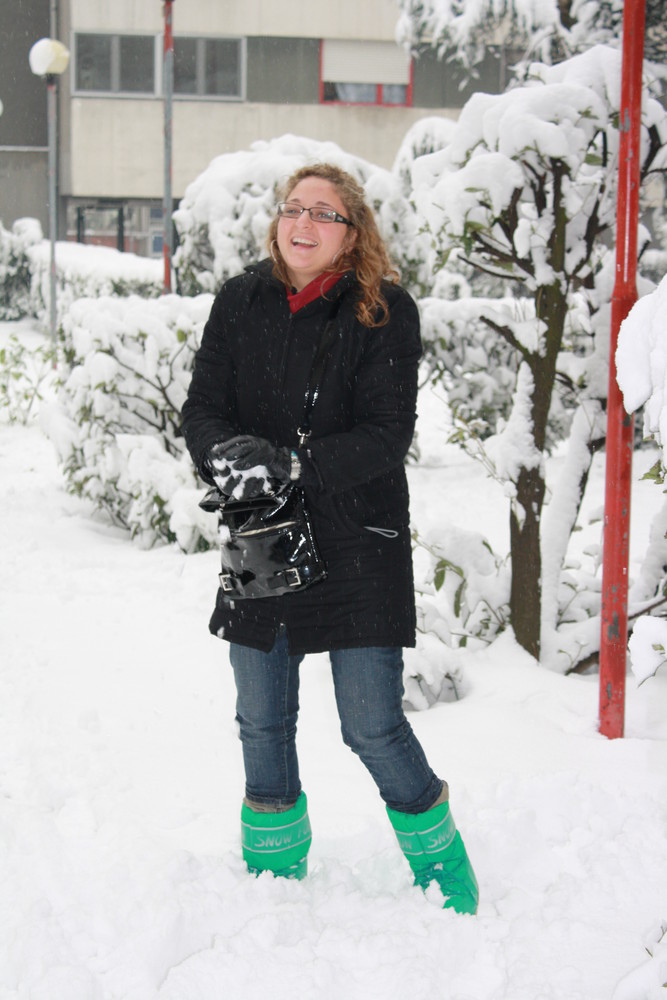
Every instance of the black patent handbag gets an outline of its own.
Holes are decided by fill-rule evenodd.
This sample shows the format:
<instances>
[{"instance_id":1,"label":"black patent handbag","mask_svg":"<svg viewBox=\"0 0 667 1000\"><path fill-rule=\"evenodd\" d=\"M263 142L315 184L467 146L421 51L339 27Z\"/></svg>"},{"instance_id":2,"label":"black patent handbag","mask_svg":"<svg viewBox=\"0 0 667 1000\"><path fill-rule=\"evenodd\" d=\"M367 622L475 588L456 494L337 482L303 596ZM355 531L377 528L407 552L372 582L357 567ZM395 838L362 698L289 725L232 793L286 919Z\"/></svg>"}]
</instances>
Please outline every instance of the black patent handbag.
<instances>
[{"instance_id":1,"label":"black patent handbag","mask_svg":"<svg viewBox=\"0 0 667 1000\"><path fill-rule=\"evenodd\" d=\"M228 501L215 488L208 492L201 505L204 509L217 510L220 516L221 568L219 582L224 595L238 599L263 598L301 590L326 577L326 567L318 548L302 489L295 485L289 485L276 493L241 501Z\"/></svg>"},{"instance_id":2,"label":"black patent handbag","mask_svg":"<svg viewBox=\"0 0 667 1000\"><path fill-rule=\"evenodd\" d=\"M225 596L236 599L250 599L265 598L303 590L326 577L326 566L317 544L303 489L291 482L273 493L238 501L229 499L215 487L209 490L199 505L205 510L218 512L221 549L220 587ZM298 429L299 445L304 446L311 434L311 414L317 400L328 354L335 335L334 322L338 307L338 301L331 313L315 356L306 388L302 421Z\"/></svg>"}]
</instances>

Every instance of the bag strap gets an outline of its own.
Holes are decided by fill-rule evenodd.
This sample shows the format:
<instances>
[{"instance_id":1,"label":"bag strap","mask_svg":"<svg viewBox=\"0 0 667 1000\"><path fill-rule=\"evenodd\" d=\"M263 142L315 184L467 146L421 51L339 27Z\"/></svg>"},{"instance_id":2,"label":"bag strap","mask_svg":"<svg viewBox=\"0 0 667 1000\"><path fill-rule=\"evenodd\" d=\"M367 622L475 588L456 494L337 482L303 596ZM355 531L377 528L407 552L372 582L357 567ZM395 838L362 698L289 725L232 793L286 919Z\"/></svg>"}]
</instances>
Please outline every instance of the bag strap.
<instances>
[{"instance_id":1,"label":"bag strap","mask_svg":"<svg viewBox=\"0 0 667 1000\"><path fill-rule=\"evenodd\" d=\"M304 445L311 435L311 415L319 395L322 379L326 366L330 350L336 337L335 321L340 308L342 296L339 296L329 313L329 317L322 334L319 345L315 354L305 391L303 416L297 432L299 436L299 445Z\"/></svg>"}]
</instances>

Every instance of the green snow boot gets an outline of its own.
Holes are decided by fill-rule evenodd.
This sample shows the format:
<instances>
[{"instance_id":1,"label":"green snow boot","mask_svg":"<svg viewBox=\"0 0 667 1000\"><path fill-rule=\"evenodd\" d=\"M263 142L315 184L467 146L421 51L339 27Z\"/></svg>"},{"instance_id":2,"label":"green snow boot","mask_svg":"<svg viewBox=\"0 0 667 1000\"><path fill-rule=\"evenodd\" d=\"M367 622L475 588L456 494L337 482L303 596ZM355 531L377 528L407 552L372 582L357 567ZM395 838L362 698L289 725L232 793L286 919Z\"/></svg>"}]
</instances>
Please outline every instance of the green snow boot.
<instances>
[{"instance_id":1,"label":"green snow boot","mask_svg":"<svg viewBox=\"0 0 667 1000\"><path fill-rule=\"evenodd\" d=\"M269 869L274 875L294 879L303 879L307 873L307 855L311 841L311 828L307 810L306 794L302 792L294 806L283 812L256 812L244 801L241 812L242 852L250 873L257 875Z\"/></svg>"},{"instance_id":2,"label":"green snow boot","mask_svg":"<svg viewBox=\"0 0 667 1000\"><path fill-rule=\"evenodd\" d=\"M407 814L387 808L387 812L397 837L399 844L411 867L415 877L414 884L425 890L434 879L446 898L443 908L453 908L457 913L473 914L477 911L479 892L477 882L460 835L456 828L449 806L446 801L427 811L417 814Z\"/></svg>"}]
</instances>

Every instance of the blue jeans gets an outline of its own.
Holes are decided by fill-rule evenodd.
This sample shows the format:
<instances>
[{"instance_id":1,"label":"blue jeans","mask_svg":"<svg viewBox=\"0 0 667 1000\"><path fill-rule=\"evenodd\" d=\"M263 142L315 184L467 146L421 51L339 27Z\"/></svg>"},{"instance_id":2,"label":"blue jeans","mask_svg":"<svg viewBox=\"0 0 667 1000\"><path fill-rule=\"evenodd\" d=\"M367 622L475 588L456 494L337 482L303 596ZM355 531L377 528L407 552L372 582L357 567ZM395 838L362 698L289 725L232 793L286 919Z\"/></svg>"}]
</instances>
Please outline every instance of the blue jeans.
<instances>
[{"instance_id":1,"label":"blue jeans","mask_svg":"<svg viewBox=\"0 0 667 1000\"><path fill-rule=\"evenodd\" d=\"M389 647L337 649L329 653L343 740L360 758L377 784L381 797L390 808L407 813L425 812L439 796L443 783L432 770L402 708L403 682L402 649ZM285 630L278 633L273 649L268 653L232 643L230 653L237 689L237 716L242 744L246 777L246 796L250 801L272 806L289 806L295 803L301 791L296 744L300 663L304 657L289 655Z\"/></svg>"}]
</instances>

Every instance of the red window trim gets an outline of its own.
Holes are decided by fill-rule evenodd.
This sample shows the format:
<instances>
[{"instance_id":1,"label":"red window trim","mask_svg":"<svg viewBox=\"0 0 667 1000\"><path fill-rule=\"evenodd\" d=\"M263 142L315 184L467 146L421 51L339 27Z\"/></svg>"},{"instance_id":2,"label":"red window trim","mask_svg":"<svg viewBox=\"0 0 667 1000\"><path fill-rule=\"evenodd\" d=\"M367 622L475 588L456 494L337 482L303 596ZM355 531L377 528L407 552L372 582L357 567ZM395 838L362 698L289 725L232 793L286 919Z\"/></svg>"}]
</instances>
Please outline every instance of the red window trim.
<instances>
[{"instance_id":1,"label":"red window trim","mask_svg":"<svg viewBox=\"0 0 667 1000\"><path fill-rule=\"evenodd\" d=\"M375 107L398 108L412 107L413 101L414 59L410 59L409 80L406 86L406 97L405 102L399 104L393 103L386 103L382 101L382 90L383 84L376 84L376 102L363 102L333 101L323 99L325 82L323 78L323 50L324 40L320 40L319 51L319 103L328 106L365 107Z\"/></svg>"}]
</instances>

